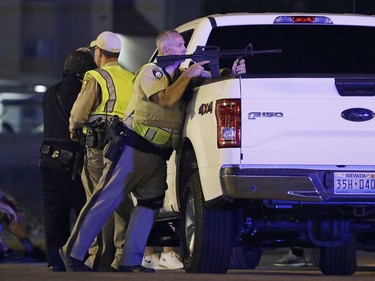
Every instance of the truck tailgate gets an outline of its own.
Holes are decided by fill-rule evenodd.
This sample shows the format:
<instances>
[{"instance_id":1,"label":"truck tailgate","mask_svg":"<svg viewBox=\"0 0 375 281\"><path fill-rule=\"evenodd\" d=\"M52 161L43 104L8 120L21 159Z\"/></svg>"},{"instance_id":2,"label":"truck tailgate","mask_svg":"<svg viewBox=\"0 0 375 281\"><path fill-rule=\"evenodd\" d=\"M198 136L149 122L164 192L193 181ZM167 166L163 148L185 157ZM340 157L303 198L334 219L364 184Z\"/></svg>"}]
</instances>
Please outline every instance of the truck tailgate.
<instances>
[{"instance_id":1,"label":"truck tailgate","mask_svg":"<svg viewBox=\"0 0 375 281\"><path fill-rule=\"evenodd\" d=\"M241 112L242 120L241 145L242 159L241 164L268 165L374 165L375 161L375 120L371 117L375 111L375 96L341 96L335 87L335 78L287 78L259 79L243 78L241 82ZM347 120L343 118L354 114L353 120ZM357 114L360 118L364 111L366 119L356 118Z\"/></svg>"}]
</instances>

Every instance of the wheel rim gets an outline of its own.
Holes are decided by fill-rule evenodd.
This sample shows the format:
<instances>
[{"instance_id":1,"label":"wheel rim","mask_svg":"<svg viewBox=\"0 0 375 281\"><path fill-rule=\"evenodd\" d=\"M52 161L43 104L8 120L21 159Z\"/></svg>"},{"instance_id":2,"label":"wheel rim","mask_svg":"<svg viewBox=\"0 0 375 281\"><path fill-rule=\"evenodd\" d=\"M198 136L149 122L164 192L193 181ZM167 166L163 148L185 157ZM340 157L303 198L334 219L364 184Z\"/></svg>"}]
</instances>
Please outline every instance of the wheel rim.
<instances>
[{"instance_id":1,"label":"wheel rim","mask_svg":"<svg viewBox=\"0 0 375 281\"><path fill-rule=\"evenodd\" d=\"M195 232L195 214L194 203L194 199L191 193L189 193L189 194L186 206L185 221L185 235L186 239L187 247L189 251L189 256L191 256L193 252L194 248Z\"/></svg>"}]
</instances>

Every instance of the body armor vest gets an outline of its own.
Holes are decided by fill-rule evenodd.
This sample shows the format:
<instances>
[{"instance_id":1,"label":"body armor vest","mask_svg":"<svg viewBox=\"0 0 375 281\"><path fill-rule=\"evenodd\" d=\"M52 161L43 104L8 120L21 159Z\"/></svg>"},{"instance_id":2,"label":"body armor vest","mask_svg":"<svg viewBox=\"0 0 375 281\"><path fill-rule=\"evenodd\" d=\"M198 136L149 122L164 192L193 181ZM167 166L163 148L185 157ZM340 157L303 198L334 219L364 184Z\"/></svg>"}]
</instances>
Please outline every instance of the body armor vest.
<instances>
[{"instance_id":1,"label":"body armor vest","mask_svg":"<svg viewBox=\"0 0 375 281\"><path fill-rule=\"evenodd\" d=\"M164 145L170 140L174 148L177 146L180 136L180 132L183 124L185 109L185 104L182 102L177 102L174 106L167 108L159 105L151 101L146 97L142 99L138 99L134 106L134 110L132 126L135 132L136 132L150 141L159 145ZM161 67L160 70L166 75L161 79L168 79L167 83L169 86L172 82L168 75ZM151 63L144 66L138 71L136 75L148 66L156 67L156 65Z\"/></svg>"}]
</instances>

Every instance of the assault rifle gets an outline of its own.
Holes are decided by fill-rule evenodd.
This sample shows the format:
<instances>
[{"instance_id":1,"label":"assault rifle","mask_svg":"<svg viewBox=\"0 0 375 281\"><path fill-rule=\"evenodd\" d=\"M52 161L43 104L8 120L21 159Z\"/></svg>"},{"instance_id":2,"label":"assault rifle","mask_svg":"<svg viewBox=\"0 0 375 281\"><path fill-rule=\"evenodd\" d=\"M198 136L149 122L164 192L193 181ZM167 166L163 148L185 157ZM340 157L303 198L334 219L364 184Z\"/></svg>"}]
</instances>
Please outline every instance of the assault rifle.
<instances>
[{"instance_id":1,"label":"assault rifle","mask_svg":"<svg viewBox=\"0 0 375 281\"><path fill-rule=\"evenodd\" d=\"M209 66L212 77L216 78L220 77L219 60L221 58L234 58L238 59L246 57L260 54L281 53L281 49L261 50L254 51L251 43L244 49L234 49L221 51L219 46L198 46L193 54L183 55L175 55L161 56L157 56L157 64L161 67L166 67L173 64L177 61L182 61L186 59L191 59L195 62L201 62L199 61L209 60Z\"/></svg>"}]
</instances>

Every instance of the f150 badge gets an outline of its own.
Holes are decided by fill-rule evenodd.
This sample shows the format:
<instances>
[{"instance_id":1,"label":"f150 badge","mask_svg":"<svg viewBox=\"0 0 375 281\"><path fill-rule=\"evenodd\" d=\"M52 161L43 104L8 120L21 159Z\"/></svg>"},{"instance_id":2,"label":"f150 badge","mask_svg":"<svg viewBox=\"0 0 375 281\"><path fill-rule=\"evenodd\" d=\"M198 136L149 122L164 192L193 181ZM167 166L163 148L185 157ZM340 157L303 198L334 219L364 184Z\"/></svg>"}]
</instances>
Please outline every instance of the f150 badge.
<instances>
[{"instance_id":1,"label":"f150 badge","mask_svg":"<svg viewBox=\"0 0 375 281\"><path fill-rule=\"evenodd\" d=\"M270 118L274 117L279 118L283 117L283 113L281 112L249 112L248 115L248 119L250 120L254 120L258 118Z\"/></svg>"},{"instance_id":2,"label":"f150 badge","mask_svg":"<svg viewBox=\"0 0 375 281\"><path fill-rule=\"evenodd\" d=\"M374 118L375 115L374 112L368 109L364 108L351 108L346 110L345 110L341 113L341 117L346 120L355 122L359 122L368 121Z\"/></svg>"}]
</instances>

